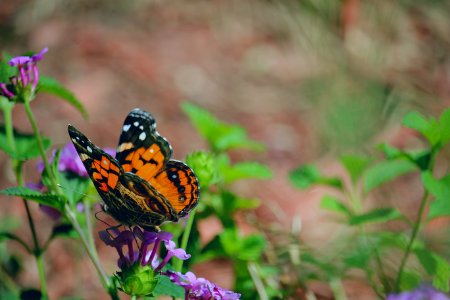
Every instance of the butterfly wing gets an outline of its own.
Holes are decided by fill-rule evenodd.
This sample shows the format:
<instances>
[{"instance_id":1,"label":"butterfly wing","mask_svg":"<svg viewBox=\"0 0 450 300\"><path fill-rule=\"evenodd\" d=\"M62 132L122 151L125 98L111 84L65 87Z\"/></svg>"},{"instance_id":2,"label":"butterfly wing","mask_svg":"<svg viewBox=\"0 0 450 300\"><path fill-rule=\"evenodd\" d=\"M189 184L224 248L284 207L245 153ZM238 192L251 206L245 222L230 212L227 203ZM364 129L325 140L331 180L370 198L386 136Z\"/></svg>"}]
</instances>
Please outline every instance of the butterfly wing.
<instances>
[{"instance_id":1,"label":"butterfly wing","mask_svg":"<svg viewBox=\"0 0 450 300\"><path fill-rule=\"evenodd\" d=\"M123 171L117 160L96 146L83 134L73 126L69 125L68 128L69 135L79 155L79 156L96 188L104 200L108 193L116 188L116 186Z\"/></svg>"},{"instance_id":2,"label":"butterfly wing","mask_svg":"<svg viewBox=\"0 0 450 300\"><path fill-rule=\"evenodd\" d=\"M154 177L160 170L162 170L172 155L172 150L169 142L156 131L156 122L151 114L140 109L136 108L129 113L124 122L117 149L116 159L122 167L124 171L133 173L147 181Z\"/></svg>"},{"instance_id":3,"label":"butterfly wing","mask_svg":"<svg viewBox=\"0 0 450 300\"><path fill-rule=\"evenodd\" d=\"M156 176L150 179L150 184L164 196L169 202L179 217L184 217L198 204L199 194L199 185L197 177L191 168L181 161L171 160L165 165L165 168L159 172Z\"/></svg>"}]
</instances>

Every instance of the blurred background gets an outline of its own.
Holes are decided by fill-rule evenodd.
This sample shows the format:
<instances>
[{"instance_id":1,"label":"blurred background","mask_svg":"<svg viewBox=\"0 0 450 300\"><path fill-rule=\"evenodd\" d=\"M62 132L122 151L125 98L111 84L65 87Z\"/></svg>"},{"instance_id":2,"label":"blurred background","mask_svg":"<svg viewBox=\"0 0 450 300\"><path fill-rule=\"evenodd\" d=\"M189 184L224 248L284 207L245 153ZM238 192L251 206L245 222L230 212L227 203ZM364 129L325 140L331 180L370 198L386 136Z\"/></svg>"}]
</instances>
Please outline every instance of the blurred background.
<instances>
[{"instance_id":1,"label":"blurred background","mask_svg":"<svg viewBox=\"0 0 450 300\"><path fill-rule=\"evenodd\" d=\"M320 211L318 201L325 191L317 188L309 191L297 191L288 182L288 172L299 165L310 162L318 164L322 172L330 176L343 173L335 158L344 153L373 153L376 145L383 141L399 147L413 147L421 142L400 125L402 117L413 109L429 115L437 115L450 104L450 3L446 1L371 1L367 0L229 1L182 1L34 0L4 1L0 2L0 50L15 55L48 47L49 51L39 66L42 74L55 77L75 93L90 113L87 121L72 107L42 94L31 104L43 133L53 139L55 147L68 143L67 124L72 123L100 147L115 147L124 118L131 109L139 107L152 113L158 121L158 130L172 143L175 158L182 159L189 153L207 147L179 107L185 100L197 104L227 122L240 124L248 130L250 137L265 144L268 151L257 153L240 151L232 154L235 160L249 159L263 162L272 168L274 175L271 180L240 183L235 189L246 196L261 199L263 205L257 211L258 218L282 231L292 231L310 245L320 250L338 229L327 213ZM103 293L94 271L82 250L68 240L54 243L46 257L51 299L77 295L89 299L100 299ZM225 263L219 261L196 268L199 274L230 289L232 269ZM2 197L0 201L0 217L10 220L6 226L16 226L24 214L21 202ZM17 274L19 282L37 287L38 281L33 257L23 255L23 267L27 271ZM397 180L394 192L416 204L421 193L410 187L416 177ZM0 153L1 187L11 186L14 181L6 157ZM347 282L350 297L372 296L363 282ZM115 271L114 249L99 249L109 273ZM14 115L15 126L24 131L31 131L23 111L19 106ZM206 242L220 229L214 219L203 225L203 238ZM44 233L51 230L51 220L36 211L36 218ZM25 237L29 234L28 228L17 227ZM407 211L410 203L405 201L400 208ZM243 222L243 230L253 230ZM381 195L379 201L388 201Z\"/></svg>"}]
</instances>

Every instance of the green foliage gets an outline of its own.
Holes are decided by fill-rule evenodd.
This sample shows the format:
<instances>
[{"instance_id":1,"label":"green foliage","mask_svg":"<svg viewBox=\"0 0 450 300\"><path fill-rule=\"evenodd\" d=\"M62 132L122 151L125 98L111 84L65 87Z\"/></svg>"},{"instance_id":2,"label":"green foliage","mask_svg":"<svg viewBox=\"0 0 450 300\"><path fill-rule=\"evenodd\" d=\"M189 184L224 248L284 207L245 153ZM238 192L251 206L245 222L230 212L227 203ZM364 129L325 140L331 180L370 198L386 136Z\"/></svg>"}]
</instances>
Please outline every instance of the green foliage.
<instances>
[{"instance_id":1,"label":"green foliage","mask_svg":"<svg viewBox=\"0 0 450 300\"><path fill-rule=\"evenodd\" d=\"M13 131L14 137L15 149L12 149L7 139L5 127L6 126L0 125L0 149L10 156L11 158L19 160L29 160L40 156L39 148L36 140L34 135L29 134L21 133L15 130ZM45 150L49 149L51 144L51 140L44 137L42 141Z\"/></svg>"},{"instance_id":2,"label":"green foliage","mask_svg":"<svg viewBox=\"0 0 450 300\"><path fill-rule=\"evenodd\" d=\"M10 78L11 77L17 74L17 68L11 66L7 63L12 59L12 56L5 52L3 52L2 57L0 61L0 82L8 82Z\"/></svg>"},{"instance_id":3,"label":"green foliage","mask_svg":"<svg viewBox=\"0 0 450 300\"><path fill-rule=\"evenodd\" d=\"M184 298L184 289L179 286L176 285L170 281L168 277L164 276L160 276L157 284L152 294L156 297L156 296L163 295L175 298L180 298L180 299Z\"/></svg>"},{"instance_id":4,"label":"green foliage","mask_svg":"<svg viewBox=\"0 0 450 300\"><path fill-rule=\"evenodd\" d=\"M434 197L434 200L430 204L428 216L428 220L438 217L445 216L450 216L450 175L446 175L446 176L438 180L434 178L430 172L424 172L422 175L422 180L425 187Z\"/></svg>"},{"instance_id":5,"label":"green foliage","mask_svg":"<svg viewBox=\"0 0 450 300\"><path fill-rule=\"evenodd\" d=\"M365 174L363 182L365 192L368 192L381 185L385 183L389 182L398 177L405 174L412 172L416 170L416 166L411 162L407 160L394 160L388 161L381 162L368 169Z\"/></svg>"},{"instance_id":6,"label":"green foliage","mask_svg":"<svg viewBox=\"0 0 450 300\"><path fill-rule=\"evenodd\" d=\"M433 285L437 288L445 292L449 292L450 276L450 265L446 259L428 249L424 248L415 248L414 252L418 259L420 263L429 275L432 276Z\"/></svg>"},{"instance_id":7,"label":"green foliage","mask_svg":"<svg viewBox=\"0 0 450 300\"><path fill-rule=\"evenodd\" d=\"M399 149L383 143L377 148L385 154L385 159L381 161L369 156L349 155L341 156L341 163L351 180L349 184L343 184L346 180L322 175L318 168L311 164L298 167L289 174L289 178L294 186L301 189L306 189L318 184L326 184L339 188L341 195L336 196L324 195L319 206L339 216L339 220L346 221L347 225L357 230L347 237L348 247L339 244L333 245L338 251L330 261L303 253L302 257L304 266L312 265L320 270L303 270L313 279L332 280L329 274L337 278L345 278L348 271L355 268L365 272L367 278L382 283L382 287L374 285L374 290L384 294L394 291L412 290L428 279L423 277L424 270L435 288L444 291L449 291L450 273L450 266L447 258L427 248L424 242L417 238L422 222L436 218L450 216L450 175L447 174L438 179L433 176L434 163L439 152L450 140L450 108L441 114L440 118L426 118L418 113L410 113L405 118L403 124L421 134L428 142L428 148L416 150ZM367 210L364 201L376 188L391 182L400 176L414 172L421 175L425 192L418 212L419 216L414 221L410 220L395 207L384 207ZM386 273L385 257L397 255L400 250L402 261L397 271L396 280L392 280L392 275ZM392 232L382 228L389 221L403 221L414 228L401 232ZM422 271L408 267L410 252L414 253L423 269ZM332 180L341 184L339 185L328 184ZM324 269L328 270L328 274L321 273ZM423 218L428 211L427 219Z\"/></svg>"},{"instance_id":8,"label":"green foliage","mask_svg":"<svg viewBox=\"0 0 450 300\"><path fill-rule=\"evenodd\" d=\"M393 208L378 208L363 214L357 215L352 216L349 220L349 224L358 226L367 223L380 223L403 218L404 217L397 209Z\"/></svg>"},{"instance_id":9,"label":"green foliage","mask_svg":"<svg viewBox=\"0 0 450 300\"><path fill-rule=\"evenodd\" d=\"M350 218L353 214L348 206L342 202L343 201L335 197L329 195L325 195L321 200L320 205L321 208L330 211L345 215L346 217Z\"/></svg>"},{"instance_id":10,"label":"green foliage","mask_svg":"<svg viewBox=\"0 0 450 300\"><path fill-rule=\"evenodd\" d=\"M342 187L342 183L340 179L335 177L328 177L322 176L316 166L312 165L305 165L297 168L291 171L289 175L289 179L294 186L301 189L305 189L309 188L312 184L320 184L329 186L334 187L339 189Z\"/></svg>"},{"instance_id":11,"label":"green foliage","mask_svg":"<svg viewBox=\"0 0 450 300\"><path fill-rule=\"evenodd\" d=\"M242 163L237 163L233 165L225 164L220 166L220 172L225 183L231 183L239 180L246 179L259 179L266 180L272 178L272 172L270 168L260 163L256 162L240 162Z\"/></svg>"},{"instance_id":12,"label":"green foliage","mask_svg":"<svg viewBox=\"0 0 450 300\"><path fill-rule=\"evenodd\" d=\"M211 217L217 218L223 226L223 231L219 233L208 243L202 247L199 243L189 247L192 256L189 263L202 262L218 258L230 260L235 271L237 292L241 293L244 299L251 299L259 296L255 290L254 282L247 266L252 263L256 270L263 270L266 266L263 259L263 254L266 248L266 239L259 234L242 235L237 225L236 215L244 213L252 216L252 210L260 205L260 200L241 197L232 191L230 184L243 180L266 180L272 178L272 171L264 164L253 161L232 162L229 155L228 150L248 149L256 151L263 150L263 146L259 143L249 139L245 130L241 126L227 124L219 120L210 113L192 104L184 103L182 107L199 133L209 144L210 152L196 152L188 156L187 163L191 165L197 174L201 185L201 201L197 210L195 224ZM268 274L260 274L267 287L269 281ZM276 289L271 288L266 291L273 294ZM197 234L197 230L192 231Z\"/></svg>"},{"instance_id":13,"label":"green foliage","mask_svg":"<svg viewBox=\"0 0 450 300\"><path fill-rule=\"evenodd\" d=\"M219 120L207 111L190 103L183 103L182 108L189 118L197 130L206 140L213 151L226 151L239 148L245 148L257 151L260 151L264 149L263 145L255 141L249 139L245 130L245 129L237 125L230 125Z\"/></svg>"},{"instance_id":14,"label":"green foliage","mask_svg":"<svg viewBox=\"0 0 450 300\"><path fill-rule=\"evenodd\" d=\"M372 159L368 157L352 155L346 155L341 157L341 163L349 174L353 183L356 183L372 161Z\"/></svg>"},{"instance_id":15,"label":"green foliage","mask_svg":"<svg viewBox=\"0 0 450 300\"><path fill-rule=\"evenodd\" d=\"M56 96L60 99L65 101L70 104L80 112L83 116L83 117L87 118L88 114L82 103L80 101L71 91L66 88L59 82L55 79L50 77L42 76L39 79L38 90L41 92L52 94Z\"/></svg>"},{"instance_id":16,"label":"green foliage","mask_svg":"<svg viewBox=\"0 0 450 300\"><path fill-rule=\"evenodd\" d=\"M417 112L413 112L408 114L404 119L403 124L407 127L411 128L417 131L425 137L433 149L439 149L447 144L450 140L450 109L448 109L442 113L439 121L432 117L427 119L421 114Z\"/></svg>"},{"instance_id":17,"label":"green foliage","mask_svg":"<svg viewBox=\"0 0 450 300\"><path fill-rule=\"evenodd\" d=\"M0 191L0 194L19 197L30 200L32 200L40 204L50 206L55 208L61 210L64 202L64 198L59 195L57 195L46 193L42 193L32 189L24 187L12 187Z\"/></svg>"}]
</instances>

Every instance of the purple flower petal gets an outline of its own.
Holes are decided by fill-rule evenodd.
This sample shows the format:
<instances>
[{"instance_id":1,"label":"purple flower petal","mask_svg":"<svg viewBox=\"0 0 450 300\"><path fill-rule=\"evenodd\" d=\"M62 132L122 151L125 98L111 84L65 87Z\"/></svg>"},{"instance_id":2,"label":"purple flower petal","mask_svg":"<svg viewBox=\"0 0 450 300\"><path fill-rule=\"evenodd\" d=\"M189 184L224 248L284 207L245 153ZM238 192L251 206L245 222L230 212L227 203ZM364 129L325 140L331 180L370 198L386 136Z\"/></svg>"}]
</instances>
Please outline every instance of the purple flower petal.
<instances>
[{"instance_id":1,"label":"purple flower petal","mask_svg":"<svg viewBox=\"0 0 450 300\"><path fill-rule=\"evenodd\" d=\"M43 48L39 53L38 53L32 56L31 59L34 63L35 62L39 61L43 59L44 54L48 52L48 47Z\"/></svg>"},{"instance_id":2,"label":"purple flower petal","mask_svg":"<svg viewBox=\"0 0 450 300\"><path fill-rule=\"evenodd\" d=\"M450 297L431 286L426 284L423 284L418 288L414 290L400 293L396 294L389 294L385 300L421 300L425 299L434 300L450 300Z\"/></svg>"},{"instance_id":3,"label":"purple flower petal","mask_svg":"<svg viewBox=\"0 0 450 300\"><path fill-rule=\"evenodd\" d=\"M31 62L32 61L30 57L26 56L18 56L13 58L9 61L9 65L12 66L22 66Z\"/></svg>"},{"instance_id":4,"label":"purple flower petal","mask_svg":"<svg viewBox=\"0 0 450 300\"><path fill-rule=\"evenodd\" d=\"M186 293L186 299L216 299L231 300L240 299L240 294L222 288L210 282L204 278L197 278L195 274L191 272L187 272L185 275L169 271L165 273L173 283L180 286L184 288Z\"/></svg>"},{"instance_id":5,"label":"purple flower petal","mask_svg":"<svg viewBox=\"0 0 450 300\"><path fill-rule=\"evenodd\" d=\"M176 244L171 240L167 241L165 241L165 244L166 248L170 254L171 253L174 256L182 260L186 260L190 258L192 256L189 254L187 254L185 250L181 248L175 248Z\"/></svg>"},{"instance_id":6,"label":"purple flower petal","mask_svg":"<svg viewBox=\"0 0 450 300\"><path fill-rule=\"evenodd\" d=\"M89 177L89 176L73 144L68 142L61 151L60 159L58 167L58 171L69 171L77 174L82 177Z\"/></svg>"}]
</instances>

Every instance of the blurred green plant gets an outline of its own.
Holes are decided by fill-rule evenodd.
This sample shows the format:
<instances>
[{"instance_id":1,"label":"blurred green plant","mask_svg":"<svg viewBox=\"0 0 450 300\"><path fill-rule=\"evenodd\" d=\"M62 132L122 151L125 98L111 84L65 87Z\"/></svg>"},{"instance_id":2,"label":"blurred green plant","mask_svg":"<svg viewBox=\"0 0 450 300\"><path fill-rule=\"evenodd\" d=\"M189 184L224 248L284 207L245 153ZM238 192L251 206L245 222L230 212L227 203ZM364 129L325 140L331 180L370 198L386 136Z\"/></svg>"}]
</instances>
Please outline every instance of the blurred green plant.
<instances>
[{"instance_id":1,"label":"blurred green plant","mask_svg":"<svg viewBox=\"0 0 450 300\"><path fill-rule=\"evenodd\" d=\"M386 159L379 161L374 157L357 155L342 156L340 162L350 178L348 185L343 178L323 176L315 165L305 165L292 170L289 177L294 186L301 189L307 189L317 184L329 186L337 191L341 196L324 195L320 204L322 208L334 213L341 224L349 226L351 234L341 238L336 246L337 252L330 256L317 256L313 252L305 250L299 258L305 281L319 278L332 284L337 279L345 279L353 269L360 269L365 275L365 279L382 299L389 293L410 290L416 288L425 281L431 281L434 287L445 292L449 292L450 269L448 253L439 253L427 246L426 241L420 238L420 230L436 217L448 217L450 213L450 183L448 173L439 179L434 172L436 158L450 140L450 109L446 109L438 119L431 117L427 118L416 112L407 114L403 121L403 125L416 131L424 138L425 148L417 150L409 150L399 149L383 143L379 147ZM423 189L423 193L415 218L411 220L395 207L377 207L368 209L365 201L371 193L381 186L387 184L403 174L420 173ZM400 221L405 229L401 231L384 230L382 225L392 221ZM411 260L413 255L421 267L421 271ZM402 258L395 263L392 262L391 255ZM397 203L401 199L397 199L392 203Z\"/></svg>"}]
</instances>

